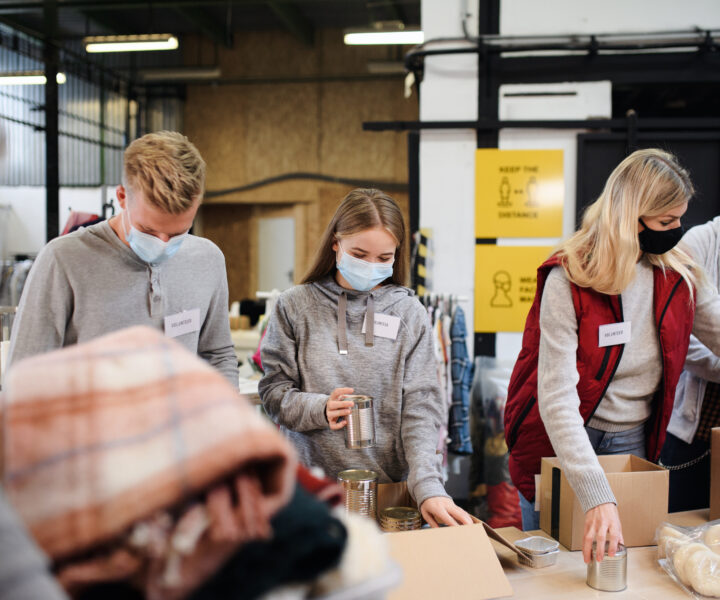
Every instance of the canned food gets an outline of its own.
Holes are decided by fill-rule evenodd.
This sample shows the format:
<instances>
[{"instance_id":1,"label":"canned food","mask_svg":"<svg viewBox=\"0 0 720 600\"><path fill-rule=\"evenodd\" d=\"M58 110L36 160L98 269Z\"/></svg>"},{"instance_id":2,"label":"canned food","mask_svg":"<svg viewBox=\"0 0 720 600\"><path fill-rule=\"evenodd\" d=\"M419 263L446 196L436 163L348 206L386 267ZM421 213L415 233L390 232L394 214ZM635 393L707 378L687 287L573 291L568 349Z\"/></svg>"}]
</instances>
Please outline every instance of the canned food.
<instances>
[{"instance_id":1,"label":"canned food","mask_svg":"<svg viewBox=\"0 0 720 600\"><path fill-rule=\"evenodd\" d=\"M559 553L559 542L540 536L531 536L515 542L515 546L525 554L518 554L518 561L522 564L535 568L541 568L553 565L557 560Z\"/></svg>"},{"instance_id":2,"label":"canned food","mask_svg":"<svg viewBox=\"0 0 720 600\"><path fill-rule=\"evenodd\" d=\"M343 498L346 511L360 514L371 517L375 519L377 515L377 490L378 476L377 472L371 470L355 469L349 469L343 471L338 474L338 481L343 489Z\"/></svg>"},{"instance_id":3,"label":"canned food","mask_svg":"<svg viewBox=\"0 0 720 600\"><path fill-rule=\"evenodd\" d=\"M375 425L373 407L373 398L365 395L347 395L342 397L342 400L352 400L354 404L347 419L345 442L348 449L361 449L375 446Z\"/></svg>"},{"instance_id":4,"label":"canned food","mask_svg":"<svg viewBox=\"0 0 720 600\"><path fill-rule=\"evenodd\" d=\"M421 516L419 511L410 507L395 506L383 509L380 514L379 519L380 526L383 531L403 531L420 529L422 524Z\"/></svg>"},{"instance_id":5,"label":"canned food","mask_svg":"<svg viewBox=\"0 0 720 600\"><path fill-rule=\"evenodd\" d=\"M587 566L587 585L595 589L602 591L623 591L627 586L627 554L626 549L623 545L619 544L615 556L611 557L607 555L609 542L606 542L604 559L599 563L596 559L596 542L593 543L591 559Z\"/></svg>"}]
</instances>

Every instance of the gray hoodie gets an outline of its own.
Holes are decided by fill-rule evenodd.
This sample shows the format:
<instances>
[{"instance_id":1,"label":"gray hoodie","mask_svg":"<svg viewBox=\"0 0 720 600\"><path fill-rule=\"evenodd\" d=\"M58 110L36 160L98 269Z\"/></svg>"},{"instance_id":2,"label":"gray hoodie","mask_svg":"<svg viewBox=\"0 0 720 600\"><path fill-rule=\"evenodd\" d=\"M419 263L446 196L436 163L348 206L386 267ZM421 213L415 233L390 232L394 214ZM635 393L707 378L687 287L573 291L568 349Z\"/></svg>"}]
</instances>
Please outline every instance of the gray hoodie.
<instances>
[{"instance_id":1,"label":"gray hoodie","mask_svg":"<svg viewBox=\"0 0 720 600\"><path fill-rule=\"evenodd\" d=\"M386 285L369 292L346 291L330 276L319 282L297 286L280 295L262 343L262 362L265 374L259 385L259 392L266 411L294 443L304 464L323 468L328 476L335 477L339 471L350 468L372 469L378 472L381 483L407 480L409 490L419 506L428 497L447 496L443 484L440 455L435 454L439 427L447 417L440 395L433 351L432 331L426 311L409 289L395 285ZM373 396L376 431L376 447L360 450L345 449L344 430L330 430L325 414L325 406L331 391L341 387L352 387L356 394ZM371 314L376 313L400 317L397 339L375 336L369 340L361 331L366 311ZM344 334L347 338L347 354L341 354ZM347 296L345 319L343 315L343 293Z\"/></svg>"}]
</instances>

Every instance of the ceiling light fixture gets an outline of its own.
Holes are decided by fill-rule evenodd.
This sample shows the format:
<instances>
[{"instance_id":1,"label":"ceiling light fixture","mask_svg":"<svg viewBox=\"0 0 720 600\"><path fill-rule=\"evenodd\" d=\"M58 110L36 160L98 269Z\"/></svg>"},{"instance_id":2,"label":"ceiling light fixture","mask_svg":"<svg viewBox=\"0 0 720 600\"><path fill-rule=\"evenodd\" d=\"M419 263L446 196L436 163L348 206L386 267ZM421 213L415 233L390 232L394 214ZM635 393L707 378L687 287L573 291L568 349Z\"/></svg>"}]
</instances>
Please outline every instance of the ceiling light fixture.
<instances>
[{"instance_id":1,"label":"ceiling light fixture","mask_svg":"<svg viewBox=\"0 0 720 600\"><path fill-rule=\"evenodd\" d=\"M138 77L141 81L150 83L175 82L210 81L220 79L222 73L220 67L216 66L196 66L192 67L158 68L139 70Z\"/></svg>"},{"instance_id":2,"label":"ceiling light fixture","mask_svg":"<svg viewBox=\"0 0 720 600\"><path fill-rule=\"evenodd\" d=\"M5 85L45 85L47 81L46 77L43 71L23 71L21 72L16 72L0 73L0 86ZM59 71L56 75L56 80L58 84L64 84L66 81L66 75Z\"/></svg>"},{"instance_id":3,"label":"ceiling light fixture","mask_svg":"<svg viewBox=\"0 0 720 600\"><path fill-rule=\"evenodd\" d=\"M146 35L125 35L103 36L92 36L82 39L87 53L123 52L169 50L177 49L179 45L177 37L171 34L148 34Z\"/></svg>"},{"instance_id":4,"label":"ceiling light fixture","mask_svg":"<svg viewBox=\"0 0 720 600\"><path fill-rule=\"evenodd\" d=\"M424 43L424 31L417 29L387 30L368 29L364 30L346 30L344 36L344 43L347 45L415 45Z\"/></svg>"}]
</instances>

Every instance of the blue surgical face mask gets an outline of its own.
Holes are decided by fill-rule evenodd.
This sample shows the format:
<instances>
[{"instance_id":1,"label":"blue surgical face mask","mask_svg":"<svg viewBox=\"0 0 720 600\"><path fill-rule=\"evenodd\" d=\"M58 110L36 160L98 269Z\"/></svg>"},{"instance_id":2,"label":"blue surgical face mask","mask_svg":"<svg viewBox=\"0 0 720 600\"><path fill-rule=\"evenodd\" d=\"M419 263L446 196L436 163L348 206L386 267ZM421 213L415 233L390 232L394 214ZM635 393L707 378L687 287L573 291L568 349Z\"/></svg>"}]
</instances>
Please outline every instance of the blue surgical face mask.
<instances>
[{"instance_id":1,"label":"blue surgical face mask","mask_svg":"<svg viewBox=\"0 0 720 600\"><path fill-rule=\"evenodd\" d=\"M344 251L339 247L341 254L340 260L337 263L337 267L340 273L353 289L359 291L369 291L393 275L393 261L382 263L374 263L365 261L352 256Z\"/></svg>"},{"instance_id":2,"label":"blue surgical face mask","mask_svg":"<svg viewBox=\"0 0 720 600\"><path fill-rule=\"evenodd\" d=\"M161 263L170 258L178 251L181 245L188 235L188 232L172 237L166 242L152 235L140 231L135 228L130 221L129 204L125 211L128 219L129 231L126 228L126 239L131 248L138 257L142 260L149 263L156 264Z\"/></svg>"}]
</instances>

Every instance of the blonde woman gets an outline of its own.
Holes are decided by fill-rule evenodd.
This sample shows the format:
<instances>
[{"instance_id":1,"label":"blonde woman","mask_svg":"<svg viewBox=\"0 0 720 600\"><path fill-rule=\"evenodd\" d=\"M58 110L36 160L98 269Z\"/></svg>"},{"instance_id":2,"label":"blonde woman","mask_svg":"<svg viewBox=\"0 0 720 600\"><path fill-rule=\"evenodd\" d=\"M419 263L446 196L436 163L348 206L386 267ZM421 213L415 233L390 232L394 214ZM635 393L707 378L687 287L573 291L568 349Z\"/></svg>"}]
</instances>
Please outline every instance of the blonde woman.
<instances>
[{"instance_id":1,"label":"blonde woman","mask_svg":"<svg viewBox=\"0 0 720 600\"><path fill-rule=\"evenodd\" d=\"M260 350L265 374L258 387L265 410L293 441L305 465L321 467L331 478L348 467L376 470L380 483L405 483L426 521L433 526L467 524L472 520L445 492L436 444L440 425L448 418L441 398L435 367L431 326L424 308L405 285L408 269L407 238L402 214L396 203L382 191L371 189L355 189L345 197L323 235L314 263L303 283L280 295ZM353 393L373 396L377 447L360 450L347 450L342 430L353 403L342 396Z\"/></svg>"},{"instance_id":2,"label":"blonde woman","mask_svg":"<svg viewBox=\"0 0 720 600\"><path fill-rule=\"evenodd\" d=\"M527 319L522 348L512 375L505 415L505 431L510 454L510 474L520 493L524 528L537 528L537 515L532 504L541 457L557 455L585 513L584 560L589 563L593 540L598 542L598 561L603 559L606 539L610 557L624 539L615 499L595 454L634 454L656 462L662 447L691 332L716 354L720 353L720 299L711 291L691 257L676 245L682 236L681 220L694 192L689 176L672 155L657 149L635 151L614 169L597 201L586 210L581 227L538 271L536 296Z\"/></svg>"}]
</instances>

